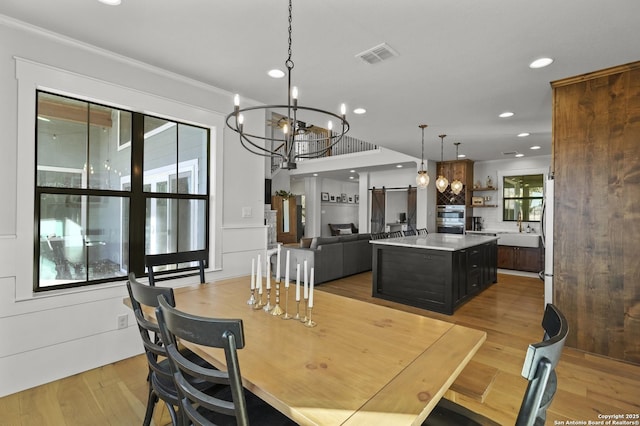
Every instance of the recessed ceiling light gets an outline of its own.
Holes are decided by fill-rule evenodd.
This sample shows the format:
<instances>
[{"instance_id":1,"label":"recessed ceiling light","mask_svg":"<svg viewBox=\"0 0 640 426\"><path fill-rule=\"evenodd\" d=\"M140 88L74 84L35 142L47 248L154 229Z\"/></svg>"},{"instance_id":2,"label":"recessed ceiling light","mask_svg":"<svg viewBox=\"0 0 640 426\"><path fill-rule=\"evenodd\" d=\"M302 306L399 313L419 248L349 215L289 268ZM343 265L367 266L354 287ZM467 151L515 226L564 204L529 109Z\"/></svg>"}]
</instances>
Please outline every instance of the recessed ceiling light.
<instances>
[{"instance_id":1,"label":"recessed ceiling light","mask_svg":"<svg viewBox=\"0 0 640 426\"><path fill-rule=\"evenodd\" d=\"M354 179L354 176L350 176L349 179Z\"/></svg>"},{"instance_id":2,"label":"recessed ceiling light","mask_svg":"<svg viewBox=\"0 0 640 426\"><path fill-rule=\"evenodd\" d=\"M116 6L121 4L121 0L100 0L98 1L104 4L112 6Z\"/></svg>"},{"instance_id":3,"label":"recessed ceiling light","mask_svg":"<svg viewBox=\"0 0 640 426\"><path fill-rule=\"evenodd\" d=\"M278 79L284 77L285 75L285 74L282 70L278 69L271 69L273 70L269 70L267 74L271 77L274 78Z\"/></svg>"},{"instance_id":4,"label":"recessed ceiling light","mask_svg":"<svg viewBox=\"0 0 640 426\"><path fill-rule=\"evenodd\" d=\"M399 164L395 166L398 168L402 168L404 166L400 164Z\"/></svg>"},{"instance_id":5,"label":"recessed ceiling light","mask_svg":"<svg viewBox=\"0 0 640 426\"><path fill-rule=\"evenodd\" d=\"M540 58L535 60L529 64L529 67L533 69L542 68L547 66L554 62L552 58L543 57L545 58Z\"/></svg>"},{"instance_id":6,"label":"recessed ceiling light","mask_svg":"<svg viewBox=\"0 0 640 426\"><path fill-rule=\"evenodd\" d=\"M319 175L316 173L314 173L313 176L316 177Z\"/></svg>"},{"instance_id":7,"label":"recessed ceiling light","mask_svg":"<svg viewBox=\"0 0 640 426\"><path fill-rule=\"evenodd\" d=\"M364 114L366 113L366 109L364 108L357 108L353 110L354 113L359 115Z\"/></svg>"},{"instance_id":8,"label":"recessed ceiling light","mask_svg":"<svg viewBox=\"0 0 640 426\"><path fill-rule=\"evenodd\" d=\"M535 146L531 146L530 149L532 150L536 150L541 149L541 147L536 145Z\"/></svg>"},{"instance_id":9,"label":"recessed ceiling light","mask_svg":"<svg viewBox=\"0 0 640 426\"><path fill-rule=\"evenodd\" d=\"M530 133L526 132L522 132L524 133L520 133L516 136L519 137L526 137L530 135Z\"/></svg>"},{"instance_id":10,"label":"recessed ceiling light","mask_svg":"<svg viewBox=\"0 0 640 426\"><path fill-rule=\"evenodd\" d=\"M356 172L353 168L352 170L351 168L350 173L355 173Z\"/></svg>"},{"instance_id":11,"label":"recessed ceiling light","mask_svg":"<svg viewBox=\"0 0 640 426\"><path fill-rule=\"evenodd\" d=\"M516 156L514 157L519 158L524 156L524 154L520 153L518 153L514 155Z\"/></svg>"},{"instance_id":12,"label":"recessed ceiling light","mask_svg":"<svg viewBox=\"0 0 640 426\"><path fill-rule=\"evenodd\" d=\"M512 112L507 111L500 114L499 115L500 118L508 118L514 116L514 113Z\"/></svg>"},{"instance_id":13,"label":"recessed ceiling light","mask_svg":"<svg viewBox=\"0 0 640 426\"><path fill-rule=\"evenodd\" d=\"M459 153L458 158L464 158L467 156L464 154L460 154Z\"/></svg>"}]
</instances>

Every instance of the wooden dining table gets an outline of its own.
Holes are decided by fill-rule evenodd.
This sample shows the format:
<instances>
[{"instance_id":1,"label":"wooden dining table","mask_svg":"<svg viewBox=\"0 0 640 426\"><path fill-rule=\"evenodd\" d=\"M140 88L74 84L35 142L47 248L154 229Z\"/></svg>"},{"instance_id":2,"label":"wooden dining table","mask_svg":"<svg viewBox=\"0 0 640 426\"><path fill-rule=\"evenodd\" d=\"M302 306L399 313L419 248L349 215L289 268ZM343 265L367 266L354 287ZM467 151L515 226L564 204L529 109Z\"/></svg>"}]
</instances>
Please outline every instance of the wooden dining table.
<instances>
[{"instance_id":1,"label":"wooden dining table","mask_svg":"<svg viewBox=\"0 0 640 426\"><path fill-rule=\"evenodd\" d=\"M245 277L175 289L176 308L190 313L208 317L242 319L247 345L238 352L243 383L246 388L301 425L420 425L486 339L486 332L430 318L315 290L312 317L316 327L307 327L300 321L253 309L246 303L250 295L249 277ZM225 360L223 350L184 344L217 367L224 368ZM280 304L291 316L296 314L295 286L291 285L288 292L280 285ZM275 304L275 285L271 285L271 304ZM304 314L302 303L299 311Z\"/></svg>"}]
</instances>

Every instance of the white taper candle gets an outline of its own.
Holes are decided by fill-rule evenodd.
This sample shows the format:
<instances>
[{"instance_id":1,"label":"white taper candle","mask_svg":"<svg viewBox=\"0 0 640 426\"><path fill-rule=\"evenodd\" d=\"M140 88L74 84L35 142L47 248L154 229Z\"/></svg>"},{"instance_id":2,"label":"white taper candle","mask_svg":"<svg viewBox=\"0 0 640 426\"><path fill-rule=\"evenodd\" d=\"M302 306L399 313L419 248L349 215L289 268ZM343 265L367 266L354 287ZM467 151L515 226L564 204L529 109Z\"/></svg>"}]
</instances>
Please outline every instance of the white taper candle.
<instances>
[{"instance_id":1,"label":"white taper candle","mask_svg":"<svg viewBox=\"0 0 640 426\"><path fill-rule=\"evenodd\" d=\"M314 283L314 268L312 267L310 271L310 280L309 297L308 304L309 308L312 308L313 306Z\"/></svg>"},{"instance_id":2,"label":"white taper candle","mask_svg":"<svg viewBox=\"0 0 640 426\"><path fill-rule=\"evenodd\" d=\"M281 273L280 263L281 249L281 245L278 244L277 249L277 253L276 274L276 278L277 282L280 282L281 281L281 277L280 273Z\"/></svg>"},{"instance_id":3,"label":"white taper candle","mask_svg":"<svg viewBox=\"0 0 640 426\"><path fill-rule=\"evenodd\" d=\"M290 266L290 252L288 249L286 255L285 275L285 288L289 288L290 272L289 274Z\"/></svg>"},{"instance_id":4,"label":"white taper candle","mask_svg":"<svg viewBox=\"0 0 640 426\"><path fill-rule=\"evenodd\" d=\"M296 271L296 301L300 301L300 266L301 265L297 264Z\"/></svg>"},{"instance_id":5,"label":"white taper candle","mask_svg":"<svg viewBox=\"0 0 640 426\"><path fill-rule=\"evenodd\" d=\"M271 271L270 260L267 256L266 261L266 288L268 291L271 287Z\"/></svg>"},{"instance_id":6,"label":"white taper candle","mask_svg":"<svg viewBox=\"0 0 640 426\"><path fill-rule=\"evenodd\" d=\"M304 263L304 291L303 296L304 294L304 299L308 299L308 275L307 260L305 260Z\"/></svg>"},{"instance_id":7,"label":"white taper candle","mask_svg":"<svg viewBox=\"0 0 640 426\"><path fill-rule=\"evenodd\" d=\"M255 289L255 259L252 258L251 269L251 280L250 289L253 290Z\"/></svg>"},{"instance_id":8,"label":"white taper candle","mask_svg":"<svg viewBox=\"0 0 640 426\"><path fill-rule=\"evenodd\" d=\"M259 294L262 294L262 284L261 255L258 255L257 266L256 284L258 291Z\"/></svg>"}]
</instances>

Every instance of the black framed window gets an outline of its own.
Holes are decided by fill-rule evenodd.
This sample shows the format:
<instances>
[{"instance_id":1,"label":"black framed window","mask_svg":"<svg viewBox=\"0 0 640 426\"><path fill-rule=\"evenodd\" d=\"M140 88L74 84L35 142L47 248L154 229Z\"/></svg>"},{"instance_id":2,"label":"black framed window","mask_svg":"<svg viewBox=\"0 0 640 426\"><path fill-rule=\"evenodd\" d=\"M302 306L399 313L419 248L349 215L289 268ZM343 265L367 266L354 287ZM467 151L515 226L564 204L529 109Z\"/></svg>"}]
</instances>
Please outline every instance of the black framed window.
<instances>
[{"instance_id":1,"label":"black framed window","mask_svg":"<svg viewBox=\"0 0 640 426\"><path fill-rule=\"evenodd\" d=\"M543 174L528 175L503 176L503 221L515 221L520 220L528 222L536 222L541 221L542 216L543 190Z\"/></svg>"},{"instance_id":2,"label":"black framed window","mask_svg":"<svg viewBox=\"0 0 640 426\"><path fill-rule=\"evenodd\" d=\"M37 91L35 221L36 226L34 287L36 291L103 283L126 277L129 272L144 275L144 255L208 249L209 175L210 129L45 92Z\"/></svg>"}]
</instances>

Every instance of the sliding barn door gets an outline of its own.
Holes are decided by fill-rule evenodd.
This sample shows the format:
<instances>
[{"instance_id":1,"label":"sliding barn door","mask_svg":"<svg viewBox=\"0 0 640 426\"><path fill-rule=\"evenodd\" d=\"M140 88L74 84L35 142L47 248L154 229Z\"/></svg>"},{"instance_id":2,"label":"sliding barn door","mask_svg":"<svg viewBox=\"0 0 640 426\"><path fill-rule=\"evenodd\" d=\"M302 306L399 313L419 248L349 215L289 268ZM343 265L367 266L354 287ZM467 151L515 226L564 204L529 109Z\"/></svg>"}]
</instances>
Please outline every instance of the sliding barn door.
<instances>
[{"instance_id":1,"label":"sliding barn door","mask_svg":"<svg viewBox=\"0 0 640 426\"><path fill-rule=\"evenodd\" d=\"M375 187L372 191L371 204L371 233L381 233L385 231L385 192L384 188L380 189L375 189Z\"/></svg>"},{"instance_id":2,"label":"sliding barn door","mask_svg":"<svg viewBox=\"0 0 640 426\"><path fill-rule=\"evenodd\" d=\"M408 187L407 206L407 225L410 230L416 231L416 225L417 203L417 187Z\"/></svg>"}]
</instances>

